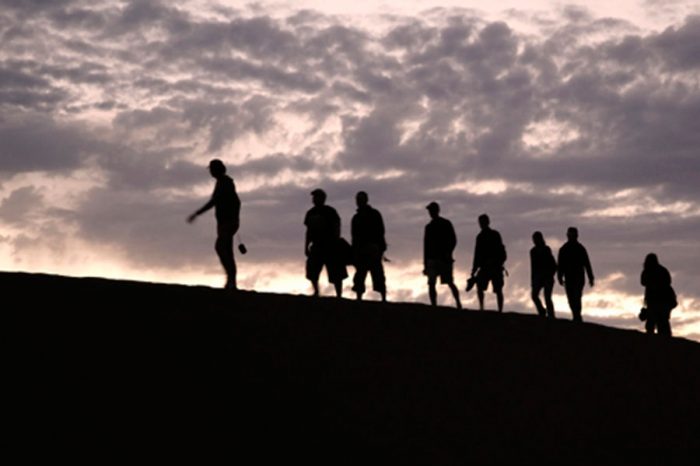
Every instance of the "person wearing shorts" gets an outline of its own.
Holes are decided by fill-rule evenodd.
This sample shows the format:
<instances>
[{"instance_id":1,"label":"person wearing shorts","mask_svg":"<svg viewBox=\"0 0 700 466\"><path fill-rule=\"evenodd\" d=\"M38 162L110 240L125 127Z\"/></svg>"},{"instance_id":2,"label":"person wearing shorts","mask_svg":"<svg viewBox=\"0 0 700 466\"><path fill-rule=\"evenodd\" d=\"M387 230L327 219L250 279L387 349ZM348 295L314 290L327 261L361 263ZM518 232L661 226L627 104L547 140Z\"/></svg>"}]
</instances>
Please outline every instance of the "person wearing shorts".
<instances>
[{"instance_id":1,"label":"person wearing shorts","mask_svg":"<svg viewBox=\"0 0 700 466\"><path fill-rule=\"evenodd\" d=\"M453 252L457 244L456 235L452 223L439 215L441 206L436 202L432 202L426 207L432 220L425 226L424 239L424 273L428 278L429 297L431 305L435 306L437 302L437 292L436 288L437 278L441 279L439 283L448 285L456 302L456 308L462 308L458 290L454 283L453 276Z\"/></svg>"},{"instance_id":2,"label":"person wearing shorts","mask_svg":"<svg viewBox=\"0 0 700 466\"><path fill-rule=\"evenodd\" d=\"M306 268L306 278L312 283L314 296L319 296L319 287L318 283L321 271L325 265L327 271L328 281L334 285L337 297L342 297L342 281L348 276L340 248L340 217L334 208L325 204L326 194L322 189L315 189L311 193L314 206L306 214L304 221L306 228L305 242Z\"/></svg>"},{"instance_id":3,"label":"person wearing shorts","mask_svg":"<svg viewBox=\"0 0 700 466\"><path fill-rule=\"evenodd\" d=\"M500 233L495 230L490 228L490 220L487 214L482 214L478 219L481 230L476 239L475 250L471 275L476 281L480 310L484 310L484 293L490 282L493 291L497 298L498 312L502 312L504 301L503 295L504 277L504 265L506 258L506 253Z\"/></svg>"}]
</instances>

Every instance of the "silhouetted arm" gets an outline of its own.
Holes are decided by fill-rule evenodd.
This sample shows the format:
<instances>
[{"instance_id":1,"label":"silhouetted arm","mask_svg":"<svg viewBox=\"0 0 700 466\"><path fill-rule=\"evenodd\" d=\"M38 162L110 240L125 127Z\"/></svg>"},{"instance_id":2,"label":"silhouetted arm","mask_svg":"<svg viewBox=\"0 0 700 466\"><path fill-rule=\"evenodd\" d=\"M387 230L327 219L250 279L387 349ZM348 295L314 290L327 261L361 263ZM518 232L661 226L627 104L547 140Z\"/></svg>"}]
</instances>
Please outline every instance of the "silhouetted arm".
<instances>
[{"instance_id":1,"label":"silhouetted arm","mask_svg":"<svg viewBox=\"0 0 700 466\"><path fill-rule=\"evenodd\" d=\"M198 216L207 211L215 206L215 198L213 195L212 198L205 204L199 209L189 216L187 220L190 223L194 222L197 216Z\"/></svg>"},{"instance_id":2,"label":"silhouetted arm","mask_svg":"<svg viewBox=\"0 0 700 466\"><path fill-rule=\"evenodd\" d=\"M383 253L385 250L386 252L387 246L385 238L385 228L384 224L383 219L380 212L378 210L377 212L377 223L378 223L377 227L380 240L381 245L379 245Z\"/></svg>"},{"instance_id":3,"label":"silhouetted arm","mask_svg":"<svg viewBox=\"0 0 700 466\"><path fill-rule=\"evenodd\" d=\"M594 285L594 278L592 269L589 257L585 248L583 248L584 261L584 265L589 281L590 286L593 287Z\"/></svg>"},{"instance_id":4,"label":"silhouetted arm","mask_svg":"<svg viewBox=\"0 0 700 466\"><path fill-rule=\"evenodd\" d=\"M334 237L336 238L340 238L341 234L341 221L340 217L339 217L336 212L336 218L334 226Z\"/></svg>"},{"instance_id":5,"label":"silhouetted arm","mask_svg":"<svg viewBox=\"0 0 700 466\"><path fill-rule=\"evenodd\" d=\"M560 285L564 286L563 270L566 263L565 260L566 255L564 250L560 247L558 254L558 259L557 278Z\"/></svg>"},{"instance_id":6,"label":"silhouetted arm","mask_svg":"<svg viewBox=\"0 0 700 466\"><path fill-rule=\"evenodd\" d=\"M427 274L427 265L428 257L427 259L428 243L429 240L428 235L428 228L427 224L424 230L423 252L424 271L423 269L423 274Z\"/></svg>"},{"instance_id":7,"label":"silhouetted arm","mask_svg":"<svg viewBox=\"0 0 700 466\"><path fill-rule=\"evenodd\" d=\"M309 247L311 242L310 238L309 229L309 216L308 211L304 219L304 224L306 228L305 236L304 249L304 255L307 256L309 255Z\"/></svg>"},{"instance_id":8,"label":"silhouetted arm","mask_svg":"<svg viewBox=\"0 0 700 466\"><path fill-rule=\"evenodd\" d=\"M479 267L480 263L480 246L479 237L478 234L475 243L473 258L473 263L471 273L472 278L476 273Z\"/></svg>"},{"instance_id":9,"label":"silhouetted arm","mask_svg":"<svg viewBox=\"0 0 700 466\"><path fill-rule=\"evenodd\" d=\"M451 222L449 223L448 224L448 232L447 239L450 253L452 253L456 247L457 243L457 239L455 231L453 226Z\"/></svg>"}]
</instances>

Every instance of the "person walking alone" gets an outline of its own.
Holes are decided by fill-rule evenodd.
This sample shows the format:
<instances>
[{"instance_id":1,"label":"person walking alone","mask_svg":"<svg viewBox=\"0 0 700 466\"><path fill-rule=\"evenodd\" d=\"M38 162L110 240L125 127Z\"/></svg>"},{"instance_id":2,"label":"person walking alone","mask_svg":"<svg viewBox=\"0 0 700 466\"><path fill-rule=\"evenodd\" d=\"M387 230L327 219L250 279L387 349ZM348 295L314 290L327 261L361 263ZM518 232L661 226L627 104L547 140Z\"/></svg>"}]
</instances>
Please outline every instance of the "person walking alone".
<instances>
[{"instance_id":1,"label":"person walking alone","mask_svg":"<svg viewBox=\"0 0 700 466\"><path fill-rule=\"evenodd\" d=\"M215 249L221 263L227 275L225 289L232 290L237 290L237 269L234 257L233 247L234 237L240 226L240 218L241 202L236 192L234 180L226 174L226 167L220 159L212 159L209 164L209 171L212 177L216 179L216 184L210 200L187 218L188 222L193 223L197 217L210 209L215 207L215 215L217 223L217 238L215 244Z\"/></svg>"}]
</instances>

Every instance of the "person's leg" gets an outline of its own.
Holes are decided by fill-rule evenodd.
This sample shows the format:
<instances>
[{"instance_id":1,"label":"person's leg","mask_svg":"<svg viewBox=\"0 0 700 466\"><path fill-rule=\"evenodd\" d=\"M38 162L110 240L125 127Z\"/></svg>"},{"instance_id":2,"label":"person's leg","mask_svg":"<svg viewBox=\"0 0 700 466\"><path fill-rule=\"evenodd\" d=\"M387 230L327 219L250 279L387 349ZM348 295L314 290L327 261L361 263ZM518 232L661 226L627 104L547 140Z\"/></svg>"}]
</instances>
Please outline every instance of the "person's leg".
<instances>
[{"instance_id":1,"label":"person's leg","mask_svg":"<svg viewBox=\"0 0 700 466\"><path fill-rule=\"evenodd\" d=\"M353 278L353 291L355 291L357 300L361 300L363 295L365 291L365 284L366 276L368 271L365 263L359 262L356 265L356 269L355 274Z\"/></svg>"},{"instance_id":2,"label":"person's leg","mask_svg":"<svg viewBox=\"0 0 700 466\"><path fill-rule=\"evenodd\" d=\"M477 295L479 303L479 308L482 312L484 309L484 295L489 283L489 278L484 270L480 269L476 276L476 281Z\"/></svg>"},{"instance_id":3,"label":"person's leg","mask_svg":"<svg viewBox=\"0 0 700 466\"><path fill-rule=\"evenodd\" d=\"M342 297L342 281L337 281L333 283L335 289L336 295L338 298Z\"/></svg>"},{"instance_id":4,"label":"person's leg","mask_svg":"<svg viewBox=\"0 0 700 466\"><path fill-rule=\"evenodd\" d=\"M220 232L216 239L215 248L217 254L227 276L226 288L235 290L237 287L236 278L237 272L233 250L233 235L231 235L226 232Z\"/></svg>"},{"instance_id":5,"label":"person's leg","mask_svg":"<svg viewBox=\"0 0 700 466\"><path fill-rule=\"evenodd\" d=\"M582 322L582 298L583 286L582 284L572 283L571 284L567 282L565 287L568 301L570 306L574 322Z\"/></svg>"},{"instance_id":6,"label":"person's leg","mask_svg":"<svg viewBox=\"0 0 700 466\"><path fill-rule=\"evenodd\" d=\"M450 289L455 300L456 306L458 309L462 309L461 301L460 299L459 292L456 286L453 282L449 282L448 285Z\"/></svg>"},{"instance_id":7,"label":"person's leg","mask_svg":"<svg viewBox=\"0 0 700 466\"><path fill-rule=\"evenodd\" d=\"M658 334L670 337L672 334L670 324L670 311L659 311L658 315L657 328Z\"/></svg>"},{"instance_id":8,"label":"person's leg","mask_svg":"<svg viewBox=\"0 0 700 466\"><path fill-rule=\"evenodd\" d=\"M552 280L544 284L544 295L547 313L547 317L554 319L555 317L555 311L552 296L554 281Z\"/></svg>"},{"instance_id":9,"label":"person's leg","mask_svg":"<svg viewBox=\"0 0 700 466\"><path fill-rule=\"evenodd\" d=\"M328 281L334 285L335 291L338 298L342 297L342 291L343 293L342 284L343 280L348 277L346 265L341 259L341 258L334 254L326 254L324 257L324 262L327 271Z\"/></svg>"},{"instance_id":10,"label":"person's leg","mask_svg":"<svg viewBox=\"0 0 700 466\"><path fill-rule=\"evenodd\" d=\"M437 297L436 286L437 276L435 275L432 274L428 275L428 289L430 302L432 306L436 306Z\"/></svg>"},{"instance_id":11,"label":"person's leg","mask_svg":"<svg viewBox=\"0 0 700 466\"><path fill-rule=\"evenodd\" d=\"M492 288L497 299L498 312L501 313L503 312L504 302L503 288L504 284L504 279L502 270L498 270L491 273L491 277Z\"/></svg>"},{"instance_id":12,"label":"person's leg","mask_svg":"<svg viewBox=\"0 0 700 466\"><path fill-rule=\"evenodd\" d=\"M372 280L373 290L380 293L383 302L387 301L386 300L386 281L382 262L380 257L376 258L371 267L370 272Z\"/></svg>"},{"instance_id":13,"label":"person's leg","mask_svg":"<svg viewBox=\"0 0 700 466\"><path fill-rule=\"evenodd\" d=\"M317 297L320 295L319 290L319 279L323 264L318 252L312 248L307 258L306 265L306 278L311 282L313 289L313 296Z\"/></svg>"},{"instance_id":14,"label":"person's leg","mask_svg":"<svg viewBox=\"0 0 700 466\"><path fill-rule=\"evenodd\" d=\"M545 310L541 302L539 295L540 291L542 288L542 283L533 283L531 289L531 298L536 308L537 314L544 317L546 315Z\"/></svg>"},{"instance_id":15,"label":"person's leg","mask_svg":"<svg viewBox=\"0 0 700 466\"><path fill-rule=\"evenodd\" d=\"M653 334L655 330L656 326L656 313L654 309L650 307L647 307L645 326L646 334Z\"/></svg>"}]
</instances>

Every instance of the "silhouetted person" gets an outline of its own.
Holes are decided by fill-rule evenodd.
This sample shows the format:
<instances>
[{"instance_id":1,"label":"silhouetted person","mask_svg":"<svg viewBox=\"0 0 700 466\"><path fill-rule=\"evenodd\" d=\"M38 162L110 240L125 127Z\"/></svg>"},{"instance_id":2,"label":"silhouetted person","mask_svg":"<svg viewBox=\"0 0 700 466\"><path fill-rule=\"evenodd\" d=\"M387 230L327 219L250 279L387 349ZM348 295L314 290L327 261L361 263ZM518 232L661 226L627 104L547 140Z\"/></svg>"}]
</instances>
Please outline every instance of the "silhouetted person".
<instances>
[{"instance_id":1,"label":"silhouetted person","mask_svg":"<svg viewBox=\"0 0 700 466\"><path fill-rule=\"evenodd\" d=\"M314 206L306 214L304 221L306 228L305 242L306 268L306 278L312 282L314 291L313 296L319 296L318 280L322 269L326 267L329 282L333 284L338 297L342 297L342 280L347 277L347 273L344 261L340 256L339 247L341 224L341 220L336 210L326 204L326 193L320 189L315 189L311 193Z\"/></svg>"},{"instance_id":2,"label":"silhouetted person","mask_svg":"<svg viewBox=\"0 0 700 466\"><path fill-rule=\"evenodd\" d=\"M212 159L209 164L209 170L212 177L216 179L215 189L210 200L198 210L188 217L188 222L192 223L201 214L214 207L217 224L217 237L215 245L215 250L228 277L224 288L232 290L237 289L236 277L237 271L233 249L233 238L239 228L241 203L236 191L233 179L226 174L226 167L220 159Z\"/></svg>"},{"instance_id":3,"label":"silhouetted person","mask_svg":"<svg viewBox=\"0 0 700 466\"><path fill-rule=\"evenodd\" d=\"M557 265L550 248L546 244L543 236L541 232L537 231L532 236L534 246L530 251L531 275L531 296L539 315L543 317L555 318L555 313L552 295ZM539 296L541 290L544 290L544 296L546 308L543 306Z\"/></svg>"},{"instance_id":4,"label":"silhouetted person","mask_svg":"<svg viewBox=\"0 0 700 466\"><path fill-rule=\"evenodd\" d=\"M565 287L567 298L575 322L582 322L582 296L585 283L585 274L587 274L590 286L594 287L594 278L588 254L584 246L578 242L578 230L574 227L570 227L567 231L567 235L568 241L560 248L558 256L558 269L557 274L559 283Z\"/></svg>"},{"instance_id":5,"label":"silhouetted person","mask_svg":"<svg viewBox=\"0 0 700 466\"><path fill-rule=\"evenodd\" d=\"M476 240L471 277L476 278L477 292L479 302L480 310L484 310L484 293L488 286L491 281L493 292L496 294L497 300L498 311L502 313L503 309L504 264L506 260L506 251L499 232L490 228L490 220L487 214L481 214L478 219L481 231L477 236Z\"/></svg>"},{"instance_id":6,"label":"silhouetted person","mask_svg":"<svg viewBox=\"0 0 700 466\"><path fill-rule=\"evenodd\" d=\"M373 290L380 293L382 301L386 301L386 294L385 277L382 262L383 255L386 250L385 231L383 220L380 212L369 205L367 192L361 191L356 194L357 213L352 217L351 228L351 239L355 265L356 269L353 289L360 301L365 290L365 281L367 273L371 273Z\"/></svg>"},{"instance_id":7,"label":"silhouetted person","mask_svg":"<svg viewBox=\"0 0 700 466\"><path fill-rule=\"evenodd\" d=\"M645 288L645 293L644 297L647 311L645 328L648 333L652 334L656 328L659 335L671 336L670 317L671 310L677 305L676 297L671 285L671 276L668 270L659 263L657 255L650 252L646 257L642 274L641 275L641 283Z\"/></svg>"},{"instance_id":8,"label":"silhouetted person","mask_svg":"<svg viewBox=\"0 0 700 466\"><path fill-rule=\"evenodd\" d=\"M448 220L439 216L440 208L436 202L432 202L426 207L432 220L425 226L424 239L424 273L428 278L429 296L432 306L436 305L437 299L436 283L438 276L442 284L448 285L454 297L457 308L462 308L458 290L453 281L453 266L454 260L452 255L457 243L456 235L452 223Z\"/></svg>"}]
</instances>

